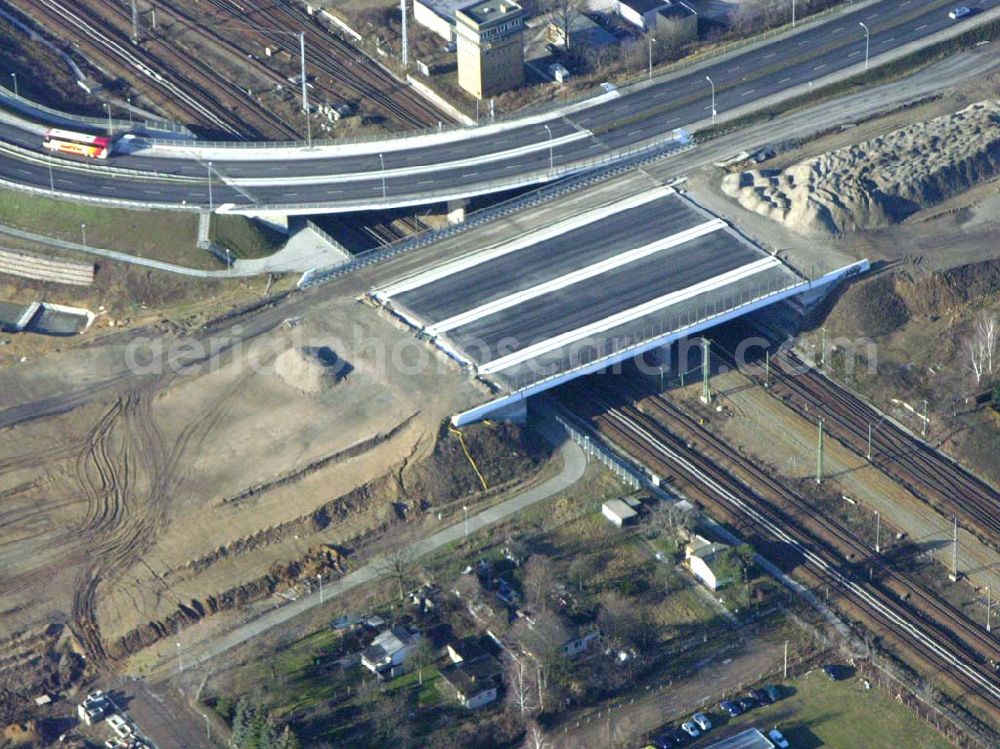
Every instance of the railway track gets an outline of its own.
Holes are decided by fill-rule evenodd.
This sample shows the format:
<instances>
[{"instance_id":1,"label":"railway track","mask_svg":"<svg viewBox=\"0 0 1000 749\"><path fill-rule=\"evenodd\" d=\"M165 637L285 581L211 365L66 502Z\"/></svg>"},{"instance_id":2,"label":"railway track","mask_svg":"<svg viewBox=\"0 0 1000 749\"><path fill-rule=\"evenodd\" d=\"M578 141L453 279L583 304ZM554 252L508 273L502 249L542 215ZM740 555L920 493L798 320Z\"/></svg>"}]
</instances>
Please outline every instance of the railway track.
<instances>
[{"instance_id":1,"label":"railway track","mask_svg":"<svg viewBox=\"0 0 1000 749\"><path fill-rule=\"evenodd\" d=\"M862 457L868 457L869 424L872 428L872 464L904 485L919 498L951 517L957 517L964 527L995 549L1000 541L1000 492L926 443L912 435L845 388L806 364L793 353L788 352L786 364L782 357L772 358L770 391L799 413L812 419L819 415L823 416L828 434ZM762 385L764 378L760 371L749 370L746 374ZM723 349L722 353L730 365L737 365L731 354ZM787 372L787 367L795 367L796 373Z\"/></svg>"},{"instance_id":2,"label":"railway track","mask_svg":"<svg viewBox=\"0 0 1000 749\"><path fill-rule=\"evenodd\" d=\"M651 409L653 418L659 423L675 423L681 425L686 433L710 449L713 458L720 459L739 470L740 474L750 478L754 486L762 489L767 496L777 498L818 535L829 537L839 552L849 559L862 560L854 565L859 568L869 568L871 577L892 586L892 592L901 597L913 597L924 612L931 614L930 623L943 636L950 638L958 646L968 649L970 654L995 669L1000 660L1000 642L947 600L912 577L900 571L881 554L875 553L853 531L747 459L725 441L712 432L691 415L658 394L644 393L633 383L622 383L633 400L641 401L640 410Z\"/></svg>"},{"instance_id":3,"label":"railway track","mask_svg":"<svg viewBox=\"0 0 1000 749\"><path fill-rule=\"evenodd\" d=\"M236 118L248 135L259 138L274 137L285 139L299 139L299 131L273 112L271 108L260 103L216 68L200 59L195 53L180 49L170 40L148 34L142 41L142 49L170 69L177 71L189 70L187 78L196 77L199 82L194 83L200 90L224 93L234 106L226 110L227 114L234 114L240 108L246 109L251 118L268 129L264 130L247 121L247 117L242 115ZM189 15L168 6L170 15L187 32L199 36L220 53L228 56L233 66L249 66L255 75L270 81L273 85L287 85L287 81L277 72L258 62L221 36L201 26ZM98 0L119 23L113 27L118 34L127 39L131 23L130 7L119 0Z\"/></svg>"},{"instance_id":4,"label":"railway track","mask_svg":"<svg viewBox=\"0 0 1000 749\"><path fill-rule=\"evenodd\" d=\"M700 489L700 499L749 525L765 541L778 544L804 562L816 577L841 593L869 617L910 647L929 663L978 696L992 710L1000 709L1000 681L988 657L977 651L981 647L995 654L996 646L975 635L977 644L973 646L941 633L941 626L925 613L917 613L896 594L884 590L864 579L855 566L846 564L834 546L801 526L796 518L776 508L759 493L732 476L706 456L688 449L684 442L656 420L632 405L619 405L614 402L615 397L583 385L568 388L567 398L577 412L587 414L602 432L625 450L660 474L676 473L684 476ZM799 516L814 514L813 508L798 506ZM964 632L967 626L952 616L950 620ZM936 607L939 616L946 616Z\"/></svg>"},{"instance_id":5,"label":"railway track","mask_svg":"<svg viewBox=\"0 0 1000 749\"><path fill-rule=\"evenodd\" d=\"M174 107L188 115L195 121L232 136L241 137L241 133L228 110L215 104L214 97L191 83L195 93L165 77L152 62L119 33L105 31L106 22L89 14L89 20L82 15L83 6L78 6L79 10L72 10L57 0L17 0L14 4L21 12L31 17L64 39L78 39L90 49L96 57L112 67L127 70L143 77L168 98Z\"/></svg>"},{"instance_id":6,"label":"railway track","mask_svg":"<svg viewBox=\"0 0 1000 749\"><path fill-rule=\"evenodd\" d=\"M307 62L363 99L371 101L390 118L409 127L425 128L453 121L451 117L415 96L412 91L376 62L369 58L353 46L335 35L316 28L314 19L303 10L287 0L209 0L210 4L230 16L238 12L254 24L258 31L274 44L288 45L290 31L305 33L307 46Z\"/></svg>"}]
</instances>

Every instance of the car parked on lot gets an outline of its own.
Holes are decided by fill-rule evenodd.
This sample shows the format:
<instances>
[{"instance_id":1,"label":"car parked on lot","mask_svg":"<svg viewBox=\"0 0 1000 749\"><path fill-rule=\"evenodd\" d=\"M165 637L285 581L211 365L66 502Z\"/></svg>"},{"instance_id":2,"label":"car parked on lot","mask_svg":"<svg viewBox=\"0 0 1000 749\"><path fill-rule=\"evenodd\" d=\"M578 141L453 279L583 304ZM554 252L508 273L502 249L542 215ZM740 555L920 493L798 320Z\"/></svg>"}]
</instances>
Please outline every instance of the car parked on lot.
<instances>
[{"instance_id":1,"label":"car parked on lot","mask_svg":"<svg viewBox=\"0 0 1000 749\"><path fill-rule=\"evenodd\" d=\"M719 708L731 717L735 717L741 715L744 711L738 703L729 700L725 700L719 703Z\"/></svg>"},{"instance_id":2,"label":"car parked on lot","mask_svg":"<svg viewBox=\"0 0 1000 749\"><path fill-rule=\"evenodd\" d=\"M748 696L752 698L760 705L768 705L773 704L774 701L768 692L764 689L759 688L749 691Z\"/></svg>"},{"instance_id":3,"label":"car parked on lot","mask_svg":"<svg viewBox=\"0 0 1000 749\"><path fill-rule=\"evenodd\" d=\"M673 749L673 747L678 746L678 743L665 732L656 735L652 737L651 742L657 749Z\"/></svg>"},{"instance_id":4,"label":"car parked on lot","mask_svg":"<svg viewBox=\"0 0 1000 749\"><path fill-rule=\"evenodd\" d=\"M768 736L778 749L788 749L790 745L788 741L784 737L777 727L768 732Z\"/></svg>"},{"instance_id":5,"label":"car parked on lot","mask_svg":"<svg viewBox=\"0 0 1000 749\"><path fill-rule=\"evenodd\" d=\"M822 669L824 674L832 681L838 681L841 677L841 672L839 667L833 664L827 664L829 665L824 665Z\"/></svg>"},{"instance_id":6,"label":"car parked on lot","mask_svg":"<svg viewBox=\"0 0 1000 749\"><path fill-rule=\"evenodd\" d=\"M762 690L767 694L771 701L771 703L777 702L780 698L780 692L777 686L771 685L765 685Z\"/></svg>"},{"instance_id":7,"label":"car parked on lot","mask_svg":"<svg viewBox=\"0 0 1000 749\"><path fill-rule=\"evenodd\" d=\"M949 12L949 18L952 20L959 20L968 16L972 13L971 9L965 6L958 6Z\"/></svg>"},{"instance_id":8,"label":"car parked on lot","mask_svg":"<svg viewBox=\"0 0 1000 749\"><path fill-rule=\"evenodd\" d=\"M699 712L692 716L692 721L696 723L704 733L712 729L712 723L708 716L704 713Z\"/></svg>"},{"instance_id":9,"label":"car parked on lot","mask_svg":"<svg viewBox=\"0 0 1000 749\"><path fill-rule=\"evenodd\" d=\"M694 721L690 720L685 722L681 725L681 729L686 733L693 738L699 737L700 733L699 727Z\"/></svg>"}]
</instances>

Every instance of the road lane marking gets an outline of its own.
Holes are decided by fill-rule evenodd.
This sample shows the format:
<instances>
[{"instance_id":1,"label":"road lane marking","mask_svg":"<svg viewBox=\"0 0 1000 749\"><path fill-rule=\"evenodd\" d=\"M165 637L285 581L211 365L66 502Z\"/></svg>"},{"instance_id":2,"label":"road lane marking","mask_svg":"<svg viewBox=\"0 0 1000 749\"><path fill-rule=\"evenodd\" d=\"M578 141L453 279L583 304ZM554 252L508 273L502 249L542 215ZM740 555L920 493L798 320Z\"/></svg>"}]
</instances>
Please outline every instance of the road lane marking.
<instances>
[{"instance_id":1,"label":"road lane marking","mask_svg":"<svg viewBox=\"0 0 1000 749\"><path fill-rule=\"evenodd\" d=\"M627 323L721 287L743 280L757 274L781 265L776 258L770 256L755 261L684 289L667 294L633 308L615 314L607 318L544 340L482 365L478 368L479 374L493 374L592 335L598 334L619 325Z\"/></svg>"},{"instance_id":2,"label":"road lane marking","mask_svg":"<svg viewBox=\"0 0 1000 749\"><path fill-rule=\"evenodd\" d=\"M674 189L662 187L623 199L609 205L603 205L565 220L523 235L512 241L500 243L489 248L475 251L431 269L419 272L375 291L373 295L383 300L426 285L445 277L467 270L485 262L554 238L570 231L606 218L611 215L642 206L654 201L674 194Z\"/></svg>"},{"instance_id":3,"label":"road lane marking","mask_svg":"<svg viewBox=\"0 0 1000 749\"><path fill-rule=\"evenodd\" d=\"M725 221L714 219L697 226L637 248L618 254L599 262L545 282L478 306L426 327L425 331L432 337L542 296L562 289L636 262L655 254L725 228Z\"/></svg>"}]
</instances>

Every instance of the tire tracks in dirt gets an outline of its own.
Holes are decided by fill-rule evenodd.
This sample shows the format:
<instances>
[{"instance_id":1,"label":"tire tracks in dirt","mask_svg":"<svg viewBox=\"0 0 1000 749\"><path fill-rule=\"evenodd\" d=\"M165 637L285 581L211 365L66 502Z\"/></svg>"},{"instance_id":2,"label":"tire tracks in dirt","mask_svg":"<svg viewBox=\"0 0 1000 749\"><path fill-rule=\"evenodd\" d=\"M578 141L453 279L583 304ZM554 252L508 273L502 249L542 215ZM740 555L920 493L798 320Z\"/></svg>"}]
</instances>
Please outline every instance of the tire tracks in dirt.
<instances>
[{"instance_id":1,"label":"tire tracks in dirt","mask_svg":"<svg viewBox=\"0 0 1000 749\"><path fill-rule=\"evenodd\" d=\"M124 392L109 408L89 433L77 460L77 479L88 499L88 508L81 534L87 542L85 567L78 577L72 608L73 627L92 661L100 668L108 668L112 660L98 622L96 610L99 585L108 594L127 571L149 551L170 523L170 501L183 477L180 467L186 455L203 447L206 439L214 432L240 393L245 380L232 387L206 411L186 425L170 447L153 416L153 400L162 383Z\"/></svg>"}]
</instances>

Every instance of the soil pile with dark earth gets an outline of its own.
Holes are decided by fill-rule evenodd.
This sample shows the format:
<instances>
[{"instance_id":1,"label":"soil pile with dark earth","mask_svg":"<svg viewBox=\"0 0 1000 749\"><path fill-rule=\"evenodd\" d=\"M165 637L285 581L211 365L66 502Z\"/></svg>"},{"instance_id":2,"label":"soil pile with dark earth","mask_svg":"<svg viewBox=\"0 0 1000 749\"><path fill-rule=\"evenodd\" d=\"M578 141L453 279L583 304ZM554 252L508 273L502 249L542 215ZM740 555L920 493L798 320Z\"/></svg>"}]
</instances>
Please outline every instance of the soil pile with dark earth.
<instances>
[{"instance_id":1,"label":"soil pile with dark earth","mask_svg":"<svg viewBox=\"0 0 1000 749\"><path fill-rule=\"evenodd\" d=\"M747 209L770 218L805 236L841 235L846 232L886 227L1000 175L1000 101L991 100L976 103L956 113L914 124L874 139L823 154L781 170L753 170L724 177L721 189Z\"/></svg>"},{"instance_id":2,"label":"soil pile with dark earth","mask_svg":"<svg viewBox=\"0 0 1000 749\"><path fill-rule=\"evenodd\" d=\"M847 289L828 318L827 325L836 330L853 332L875 338L898 330L914 317L930 317L944 315L1000 292L1000 260L990 260L930 273L902 271L886 273L858 282Z\"/></svg>"}]
</instances>

